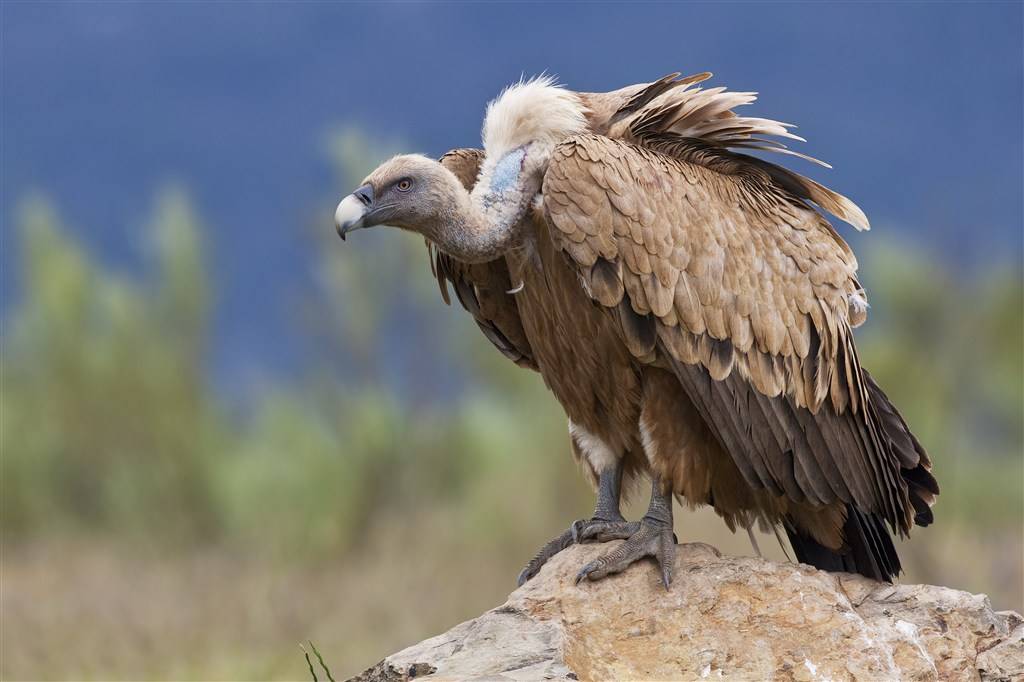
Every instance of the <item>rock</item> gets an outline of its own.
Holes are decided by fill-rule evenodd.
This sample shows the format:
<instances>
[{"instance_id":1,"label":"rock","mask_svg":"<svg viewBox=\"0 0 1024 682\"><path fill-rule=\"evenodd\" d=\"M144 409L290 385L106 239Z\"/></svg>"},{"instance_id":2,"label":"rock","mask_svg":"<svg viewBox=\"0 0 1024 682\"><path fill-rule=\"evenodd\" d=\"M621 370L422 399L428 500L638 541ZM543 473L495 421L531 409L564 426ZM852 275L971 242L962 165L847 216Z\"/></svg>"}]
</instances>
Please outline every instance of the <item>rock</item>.
<instances>
[{"instance_id":1,"label":"rock","mask_svg":"<svg viewBox=\"0 0 1024 682\"><path fill-rule=\"evenodd\" d=\"M722 556L704 543L679 546L672 588L666 592L654 563L638 563L623 574L574 586L574 575L581 565L610 549L610 544L573 546L553 558L535 579L513 592L504 605L393 655L353 679L362 682L390 682L415 678L517 680L566 679L591 680L632 679L849 680L1024 680L1024 618L1013 612L994 612L987 597L936 586L881 584L857 575L827 573L802 565L776 563L756 558Z\"/></svg>"}]
</instances>

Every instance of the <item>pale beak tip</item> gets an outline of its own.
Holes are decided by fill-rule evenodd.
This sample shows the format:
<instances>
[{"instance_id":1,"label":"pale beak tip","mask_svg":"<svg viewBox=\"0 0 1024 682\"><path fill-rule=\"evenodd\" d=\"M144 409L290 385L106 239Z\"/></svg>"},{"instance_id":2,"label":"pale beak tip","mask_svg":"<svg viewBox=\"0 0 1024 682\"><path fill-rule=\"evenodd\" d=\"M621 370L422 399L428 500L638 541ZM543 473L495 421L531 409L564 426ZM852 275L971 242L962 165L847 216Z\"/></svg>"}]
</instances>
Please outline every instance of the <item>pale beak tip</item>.
<instances>
[{"instance_id":1,"label":"pale beak tip","mask_svg":"<svg viewBox=\"0 0 1024 682\"><path fill-rule=\"evenodd\" d=\"M348 232L361 226L367 208L364 204L355 194L346 196L339 204L334 215L336 229L340 237L344 240Z\"/></svg>"}]
</instances>

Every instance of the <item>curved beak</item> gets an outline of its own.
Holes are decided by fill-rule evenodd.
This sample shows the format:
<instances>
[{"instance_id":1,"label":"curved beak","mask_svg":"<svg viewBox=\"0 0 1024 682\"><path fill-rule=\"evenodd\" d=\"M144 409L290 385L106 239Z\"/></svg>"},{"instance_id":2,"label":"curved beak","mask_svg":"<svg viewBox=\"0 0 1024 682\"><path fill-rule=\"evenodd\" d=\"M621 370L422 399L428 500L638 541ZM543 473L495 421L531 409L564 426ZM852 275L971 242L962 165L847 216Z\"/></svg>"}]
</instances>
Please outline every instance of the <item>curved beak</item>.
<instances>
[{"instance_id":1,"label":"curved beak","mask_svg":"<svg viewBox=\"0 0 1024 682\"><path fill-rule=\"evenodd\" d=\"M337 207L335 214L335 223L338 234L344 240L349 232L366 227L365 220L373 205L374 195L373 187L367 184L362 186L342 200Z\"/></svg>"}]
</instances>

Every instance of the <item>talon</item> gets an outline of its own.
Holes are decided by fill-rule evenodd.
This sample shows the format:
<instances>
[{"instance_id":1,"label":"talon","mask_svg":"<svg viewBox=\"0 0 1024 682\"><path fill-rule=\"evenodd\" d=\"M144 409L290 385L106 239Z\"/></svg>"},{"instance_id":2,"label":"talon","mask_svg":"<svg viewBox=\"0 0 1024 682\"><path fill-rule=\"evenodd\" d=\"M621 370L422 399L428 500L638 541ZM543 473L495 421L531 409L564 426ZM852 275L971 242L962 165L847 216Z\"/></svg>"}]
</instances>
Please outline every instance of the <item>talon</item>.
<instances>
[{"instance_id":1,"label":"talon","mask_svg":"<svg viewBox=\"0 0 1024 682\"><path fill-rule=\"evenodd\" d=\"M581 534L585 528L586 524L586 521L580 519L573 522L570 528L573 543L578 545L581 541Z\"/></svg>"},{"instance_id":2,"label":"talon","mask_svg":"<svg viewBox=\"0 0 1024 682\"><path fill-rule=\"evenodd\" d=\"M589 578L589 574L597 570L600 566L600 562L595 560L590 562L583 567L577 574L574 581L576 585L585 579Z\"/></svg>"},{"instance_id":3,"label":"talon","mask_svg":"<svg viewBox=\"0 0 1024 682\"><path fill-rule=\"evenodd\" d=\"M667 561L659 558L659 562L660 564L662 581L666 591L670 591L671 582L672 578L671 573L671 564Z\"/></svg>"},{"instance_id":4,"label":"talon","mask_svg":"<svg viewBox=\"0 0 1024 682\"><path fill-rule=\"evenodd\" d=\"M517 587L520 587L528 581L528 580L534 576L529 572L529 568L527 567L522 570L518 575L516 580L517 584Z\"/></svg>"}]
</instances>

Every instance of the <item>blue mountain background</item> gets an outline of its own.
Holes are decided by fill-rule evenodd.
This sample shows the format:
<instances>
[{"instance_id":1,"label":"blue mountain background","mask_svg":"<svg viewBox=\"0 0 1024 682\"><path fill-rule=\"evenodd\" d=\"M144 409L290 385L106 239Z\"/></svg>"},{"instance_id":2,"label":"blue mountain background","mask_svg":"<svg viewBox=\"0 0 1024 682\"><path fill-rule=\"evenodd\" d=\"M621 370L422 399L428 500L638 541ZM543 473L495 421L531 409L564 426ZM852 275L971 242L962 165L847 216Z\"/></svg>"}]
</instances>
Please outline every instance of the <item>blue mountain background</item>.
<instances>
[{"instance_id":1,"label":"blue mountain background","mask_svg":"<svg viewBox=\"0 0 1024 682\"><path fill-rule=\"evenodd\" d=\"M147 266L135 230L148 219L154 195L169 181L186 186L206 226L218 294L211 361L215 382L229 387L255 366L288 375L302 366L303 345L293 332L292 299L312 285L308 225L331 231L334 202L348 191L326 152L329 132L348 125L432 156L457 146L477 146L484 104L510 82L546 70L575 90L609 90L669 73L714 71L712 84L762 93L748 112L795 123L808 142L800 150L833 163L834 171L792 164L856 200L872 220L874 232L850 238L856 249L879 233L897 237L966 270L1020 261L1022 249L1022 5L1018 3L444 3L4 3L2 13L2 309L4 314L19 296L18 237L13 227L21 199L39 191L54 200L70 231L104 262L131 272Z\"/></svg>"}]
</instances>

